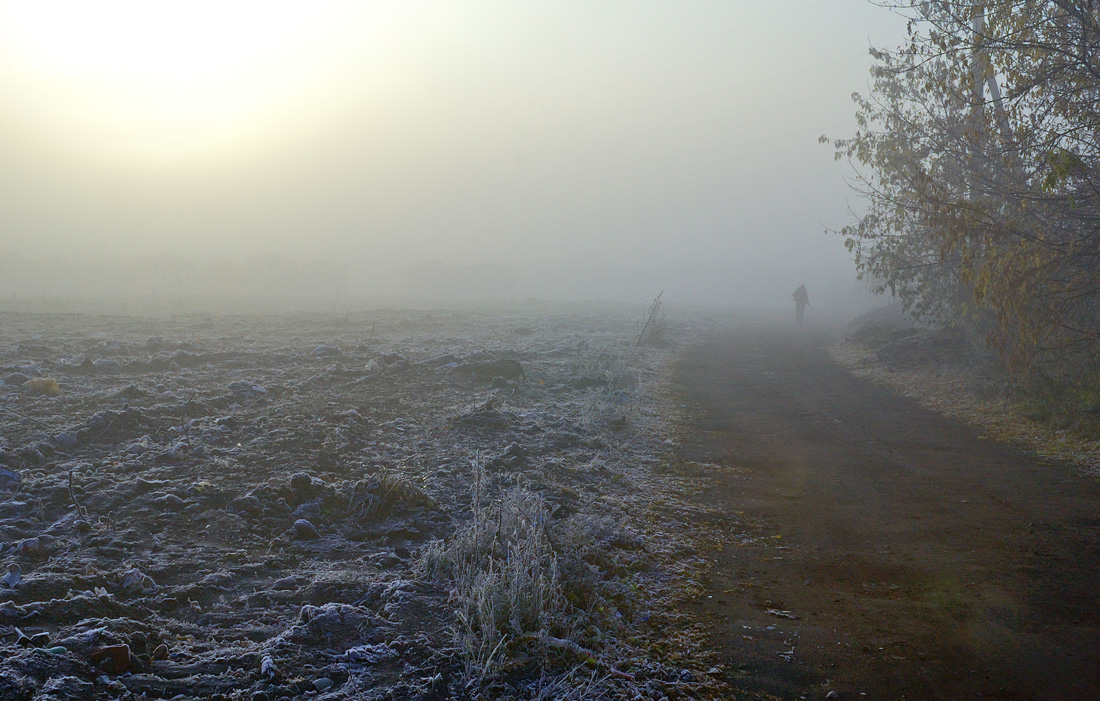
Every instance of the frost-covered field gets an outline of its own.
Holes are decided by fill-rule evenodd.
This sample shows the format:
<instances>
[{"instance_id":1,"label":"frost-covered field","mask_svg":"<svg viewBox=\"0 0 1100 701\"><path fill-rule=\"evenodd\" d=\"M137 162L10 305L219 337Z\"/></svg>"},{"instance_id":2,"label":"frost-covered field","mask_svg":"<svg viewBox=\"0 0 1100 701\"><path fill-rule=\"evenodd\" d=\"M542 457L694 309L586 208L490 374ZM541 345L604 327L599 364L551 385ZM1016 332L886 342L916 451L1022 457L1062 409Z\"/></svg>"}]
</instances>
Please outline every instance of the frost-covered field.
<instances>
[{"instance_id":1,"label":"frost-covered field","mask_svg":"<svg viewBox=\"0 0 1100 701\"><path fill-rule=\"evenodd\" d=\"M122 316L79 314L0 313L0 562L8 575L0 606L0 699L61 698L439 698L672 697L716 694L692 624L676 613L676 602L692 595L703 564L678 516L678 499L696 487L673 465L679 407L665 377L676 349L700 331L705 321L655 318L656 330L640 309L529 306L490 310L380 310L335 314Z\"/></svg>"}]
</instances>

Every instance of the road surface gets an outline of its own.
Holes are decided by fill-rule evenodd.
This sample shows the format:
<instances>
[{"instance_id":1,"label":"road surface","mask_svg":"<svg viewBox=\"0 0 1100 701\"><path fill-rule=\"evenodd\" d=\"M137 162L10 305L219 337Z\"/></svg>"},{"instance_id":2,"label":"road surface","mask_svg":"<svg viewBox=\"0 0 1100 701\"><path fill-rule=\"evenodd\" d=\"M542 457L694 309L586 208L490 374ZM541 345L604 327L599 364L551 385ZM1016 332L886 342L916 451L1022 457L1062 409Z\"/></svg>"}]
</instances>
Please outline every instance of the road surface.
<instances>
[{"instance_id":1,"label":"road surface","mask_svg":"<svg viewBox=\"0 0 1100 701\"><path fill-rule=\"evenodd\" d=\"M708 522L720 543L708 589L693 608L712 626L713 643L734 686L756 694L796 698L887 699L1100 699L1100 484L1066 465L1050 464L1013 447L980 438L973 428L934 414L915 403L847 373L827 357L828 335L817 328L747 324L713 336L685 353L676 371L694 422L681 448L686 459L715 465L705 469L713 487L697 497L722 515Z\"/></svg>"}]
</instances>

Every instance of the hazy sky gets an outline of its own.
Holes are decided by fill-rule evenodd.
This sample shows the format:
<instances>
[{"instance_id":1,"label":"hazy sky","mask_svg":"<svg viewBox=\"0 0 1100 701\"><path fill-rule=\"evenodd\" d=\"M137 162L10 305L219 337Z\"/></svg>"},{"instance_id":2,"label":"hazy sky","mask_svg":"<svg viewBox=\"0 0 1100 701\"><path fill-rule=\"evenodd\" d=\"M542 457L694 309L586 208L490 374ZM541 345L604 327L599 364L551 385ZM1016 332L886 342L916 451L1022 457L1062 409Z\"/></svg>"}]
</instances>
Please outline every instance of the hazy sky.
<instances>
[{"instance_id":1,"label":"hazy sky","mask_svg":"<svg viewBox=\"0 0 1100 701\"><path fill-rule=\"evenodd\" d=\"M632 0L324 2L56 1L0 3L0 249L32 254L139 255L162 252L226 256L265 253L349 261L526 263L542 260L729 269L797 276L802 269L840 270L849 260L840 240L821 229L846 222L845 169L816 138L854 132L852 93L867 87L868 45L897 45L905 21L864 0Z\"/></svg>"}]
</instances>

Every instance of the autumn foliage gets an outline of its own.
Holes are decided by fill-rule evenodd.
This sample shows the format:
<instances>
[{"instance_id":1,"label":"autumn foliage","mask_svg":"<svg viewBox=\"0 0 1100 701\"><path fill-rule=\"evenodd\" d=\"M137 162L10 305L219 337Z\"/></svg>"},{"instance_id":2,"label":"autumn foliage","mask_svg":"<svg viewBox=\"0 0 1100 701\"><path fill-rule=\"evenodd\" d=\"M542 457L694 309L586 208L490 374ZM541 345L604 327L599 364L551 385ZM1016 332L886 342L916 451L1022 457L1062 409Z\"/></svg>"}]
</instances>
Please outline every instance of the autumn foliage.
<instances>
[{"instance_id":1,"label":"autumn foliage","mask_svg":"<svg viewBox=\"0 0 1100 701\"><path fill-rule=\"evenodd\" d=\"M1083 378L1096 371L1100 346L1100 0L895 2L890 6L909 17L909 40L895 51L873 50L872 84L867 95L856 95L858 130L853 137L832 141L838 158L848 158L855 168L854 187L867 199L866 212L842 231L862 277L872 280L878 292L891 291L916 315L935 321L961 323L980 332L1018 374Z\"/></svg>"}]
</instances>

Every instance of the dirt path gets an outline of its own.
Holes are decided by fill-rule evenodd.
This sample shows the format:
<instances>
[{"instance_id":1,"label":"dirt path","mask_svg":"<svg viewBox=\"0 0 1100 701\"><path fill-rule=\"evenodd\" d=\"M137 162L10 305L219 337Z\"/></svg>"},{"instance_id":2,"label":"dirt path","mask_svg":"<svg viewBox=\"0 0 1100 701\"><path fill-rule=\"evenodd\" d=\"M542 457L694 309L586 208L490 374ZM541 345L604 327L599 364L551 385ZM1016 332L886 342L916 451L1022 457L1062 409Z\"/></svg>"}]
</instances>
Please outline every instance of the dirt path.
<instances>
[{"instance_id":1,"label":"dirt path","mask_svg":"<svg viewBox=\"0 0 1100 701\"><path fill-rule=\"evenodd\" d=\"M827 358L828 335L811 327L779 329L748 325L709 339L686 353L677 370L690 409L697 413L693 436L682 445L686 459L711 464L715 487L698 498L724 515L710 522L720 539L714 574L695 611L713 622L714 641L735 687L785 698L820 698L915 699L1100 699L1100 485L1065 466L1044 464L1018 450L978 437L974 431L846 373Z\"/></svg>"}]
</instances>

